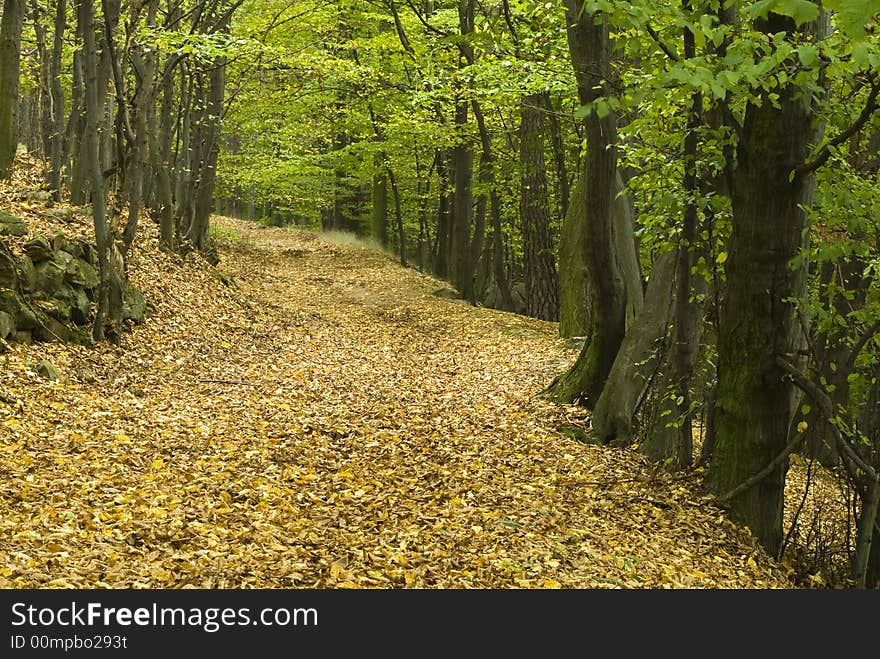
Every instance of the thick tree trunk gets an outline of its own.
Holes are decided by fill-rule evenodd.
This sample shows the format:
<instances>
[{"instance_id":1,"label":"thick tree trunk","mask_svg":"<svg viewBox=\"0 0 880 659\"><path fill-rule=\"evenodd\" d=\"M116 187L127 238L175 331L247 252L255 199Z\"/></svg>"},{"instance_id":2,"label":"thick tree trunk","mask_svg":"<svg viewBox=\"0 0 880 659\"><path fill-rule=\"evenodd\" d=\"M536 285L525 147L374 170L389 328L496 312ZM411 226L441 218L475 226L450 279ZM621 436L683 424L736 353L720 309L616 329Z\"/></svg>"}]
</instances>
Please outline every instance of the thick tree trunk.
<instances>
[{"instance_id":1,"label":"thick tree trunk","mask_svg":"<svg viewBox=\"0 0 880 659\"><path fill-rule=\"evenodd\" d=\"M3 0L3 14L0 20L0 179L5 179L11 176L18 143L17 132L17 119L19 96L19 83L22 27L24 10L24 0Z\"/></svg>"},{"instance_id":2,"label":"thick tree trunk","mask_svg":"<svg viewBox=\"0 0 880 659\"><path fill-rule=\"evenodd\" d=\"M577 179L571 198L571 202L562 224L558 254L560 311L560 336L564 338L583 337L589 338L591 312L589 275L584 257L588 240L583 175Z\"/></svg>"},{"instance_id":3,"label":"thick tree trunk","mask_svg":"<svg viewBox=\"0 0 880 659\"><path fill-rule=\"evenodd\" d=\"M732 194L733 224L727 267L727 291L721 307L718 348L718 387L716 397L716 436L710 478L715 491L724 495L766 468L782 451L788 443L794 389L784 378L774 359L791 354L798 344L798 331L791 301L803 296L806 267L791 268L791 261L805 246L805 208L811 205L813 176L791 176L794 169L806 160L814 136L811 109L801 90L790 86L779 90L778 106L765 99L761 105L748 105L738 148L738 164ZM749 527L762 545L774 556L782 544L783 495L788 462L784 461L771 474L730 501L730 516ZM771 14L768 32L793 31L792 21Z\"/></svg>"},{"instance_id":4,"label":"thick tree trunk","mask_svg":"<svg viewBox=\"0 0 880 659\"><path fill-rule=\"evenodd\" d=\"M627 445L632 439L635 415L665 353L664 344L672 315L675 286L676 252L667 252L660 255L655 262L649 281L644 306L627 332L604 389L595 406L591 420L593 441L603 444Z\"/></svg>"},{"instance_id":5,"label":"thick tree trunk","mask_svg":"<svg viewBox=\"0 0 880 659\"><path fill-rule=\"evenodd\" d=\"M576 363L551 386L548 392L556 400L569 402L577 400L591 407L596 404L625 334L627 311L627 300L625 279L615 252L613 225L617 176L616 166L617 118L613 109L601 116L595 108L585 120L586 152L580 194L584 197L571 205L583 204L587 231L585 259L591 298L591 315L587 341ZM612 47L607 20L604 16L583 11L580 0L565 0L569 45L581 103L593 104L607 93L613 77L611 66Z\"/></svg>"},{"instance_id":6,"label":"thick tree trunk","mask_svg":"<svg viewBox=\"0 0 880 659\"><path fill-rule=\"evenodd\" d=\"M687 199L679 241L676 274L675 306L672 348L666 380L661 390L662 400L658 424L642 444L641 449L651 460L672 471L690 467L693 462L693 449L692 406L690 385L699 345L701 312L702 306L698 300L705 291L705 282L699 277L695 279L691 273L697 238L698 212L697 199L698 191L697 161L699 154L699 142L698 131L702 124L703 104L702 95L698 92L693 95L684 143L684 167L683 188ZM684 30L684 56L689 59L696 56L695 35L688 27ZM684 9L690 10L690 0L684 0Z\"/></svg>"},{"instance_id":7,"label":"thick tree trunk","mask_svg":"<svg viewBox=\"0 0 880 659\"><path fill-rule=\"evenodd\" d=\"M521 188L520 214L521 218L524 255L526 298L526 315L549 321L558 321L559 314L558 278L550 230L549 196L544 157L544 126L543 95L531 95L523 98L521 105L520 144Z\"/></svg>"}]
</instances>

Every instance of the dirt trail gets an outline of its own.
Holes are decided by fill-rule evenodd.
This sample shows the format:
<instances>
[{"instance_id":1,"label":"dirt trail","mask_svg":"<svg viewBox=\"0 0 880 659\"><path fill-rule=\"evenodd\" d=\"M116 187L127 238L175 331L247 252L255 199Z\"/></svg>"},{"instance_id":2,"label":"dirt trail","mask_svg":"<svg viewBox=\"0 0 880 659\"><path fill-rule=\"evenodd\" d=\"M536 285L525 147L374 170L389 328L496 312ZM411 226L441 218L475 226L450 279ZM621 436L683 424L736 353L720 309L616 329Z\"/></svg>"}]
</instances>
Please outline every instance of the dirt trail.
<instances>
[{"instance_id":1,"label":"dirt trail","mask_svg":"<svg viewBox=\"0 0 880 659\"><path fill-rule=\"evenodd\" d=\"M154 233L141 238L131 274L157 308L148 322L125 336L122 347L89 349L55 345L19 346L0 358L0 389L22 401L22 407L0 404L0 587L371 587L582 588L615 587L788 587L786 575L687 483L632 483L650 472L635 453L585 447L555 432L566 411L537 400L535 394L576 355L559 341L553 324L469 306L430 295L444 285L370 249L332 244L307 232L262 228L222 217L223 262L216 272L193 255L181 259L158 252ZM46 357L62 369L63 380L52 384L34 373L34 363Z\"/></svg>"}]
</instances>

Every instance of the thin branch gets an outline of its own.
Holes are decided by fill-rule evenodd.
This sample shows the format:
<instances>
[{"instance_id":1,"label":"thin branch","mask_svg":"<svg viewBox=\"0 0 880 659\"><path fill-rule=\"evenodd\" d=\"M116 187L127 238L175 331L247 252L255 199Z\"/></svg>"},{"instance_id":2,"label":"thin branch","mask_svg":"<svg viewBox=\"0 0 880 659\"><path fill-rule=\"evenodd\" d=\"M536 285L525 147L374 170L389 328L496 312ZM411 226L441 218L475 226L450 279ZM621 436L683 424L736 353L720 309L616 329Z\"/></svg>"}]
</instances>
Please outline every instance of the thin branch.
<instances>
[{"instance_id":1,"label":"thin branch","mask_svg":"<svg viewBox=\"0 0 880 659\"><path fill-rule=\"evenodd\" d=\"M665 54L674 62L680 62L680 58L660 37L660 36L654 28L649 25L645 25L649 34Z\"/></svg>"},{"instance_id":2,"label":"thin branch","mask_svg":"<svg viewBox=\"0 0 880 659\"><path fill-rule=\"evenodd\" d=\"M832 155L832 149L841 145L862 129L880 106L877 101L880 94L880 82L873 78L870 80L871 92L861 113L854 123L845 130L825 144L813 160L797 167L794 171L794 178L806 175L815 171L825 164Z\"/></svg>"},{"instance_id":3,"label":"thin branch","mask_svg":"<svg viewBox=\"0 0 880 659\"><path fill-rule=\"evenodd\" d=\"M777 365L791 377L794 384L812 399L817 405L822 413L829 421L834 418L834 405L829 395L818 385L812 381L799 370L782 357L777 357L775 361ZM846 456L874 482L880 481L880 477L876 471L860 457L843 437L838 427L831 421L829 425L837 443Z\"/></svg>"},{"instance_id":4,"label":"thin branch","mask_svg":"<svg viewBox=\"0 0 880 659\"><path fill-rule=\"evenodd\" d=\"M795 436L783 450L762 470L747 480L728 492L718 498L718 503L724 503L728 502L735 497L750 489L768 476L779 467L798 446L804 438L804 433L796 432Z\"/></svg>"}]
</instances>

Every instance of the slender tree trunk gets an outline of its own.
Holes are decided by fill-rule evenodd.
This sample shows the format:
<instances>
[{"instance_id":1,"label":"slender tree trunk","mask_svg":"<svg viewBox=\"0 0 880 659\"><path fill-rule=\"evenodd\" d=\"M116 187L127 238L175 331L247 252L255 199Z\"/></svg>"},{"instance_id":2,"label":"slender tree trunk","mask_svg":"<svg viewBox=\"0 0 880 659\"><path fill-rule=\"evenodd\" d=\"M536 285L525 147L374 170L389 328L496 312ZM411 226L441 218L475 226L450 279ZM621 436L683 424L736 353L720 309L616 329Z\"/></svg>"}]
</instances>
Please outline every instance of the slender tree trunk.
<instances>
[{"instance_id":1,"label":"slender tree trunk","mask_svg":"<svg viewBox=\"0 0 880 659\"><path fill-rule=\"evenodd\" d=\"M216 178L216 170L219 152L221 121L224 107L225 89L225 75L226 57L218 57L214 62L209 77L209 99L207 107L207 128L204 141L204 160L202 164L193 221L188 236L195 247L202 251L206 250L210 216Z\"/></svg>"},{"instance_id":2,"label":"slender tree trunk","mask_svg":"<svg viewBox=\"0 0 880 659\"><path fill-rule=\"evenodd\" d=\"M32 17L39 62L39 133L40 149L34 153L39 153L42 160L48 160L51 152L51 146L50 142L54 124L52 117L52 101L50 89L51 65L51 56L47 44L46 34L40 19L40 9L33 6Z\"/></svg>"},{"instance_id":3,"label":"slender tree trunk","mask_svg":"<svg viewBox=\"0 0 880 659\"><path fill-rule=\"evenodd\" d=\"M672 348L667 383L662 389L663 397L658 427L653 430L641 448L648 457L672 471L689 467L693 462L693 435L690 384L699 343L700 313L702 306L697 300L698 294L706 292L704 282L695 282L691 273L697 238L698 213L697 198L699 191L697 171L699 144L698 131L702 124L703 104L702 95L698 92L693 95L684 143L684 174L683 187L687 200L685 207L677 254L675 305ZM695 34L688 28L684 29L684 55L688 60L696 56ZM684 10L690 10L690 0L684 0Z\"/></svg>"},{"instance_id":4,"label":"slender tree trunk","mask_svg":"<svg viewBox=\"0 0 880 659\"><path fill-rule=\"evenodd\" d=\"M561 126L551 97L549 93L543 93L542 97L547 113L550 130L550 136L556 171L556 181L559 217L564 218L568 215L569 200L571 195L569 177L566 161L564 144Z\"/></svg>"},{"instance_id":5,"label":"slender tree trunk","mask_svg":"<svg viewBox=\"0 0 880 659\"><path fill-rule=\"evenodd\" d=\"M73 63L74 67L73 76L74 81L71 114L67 132L68 157L71 161L69 186L71 203L78 206L86 203L89 195L88 180L84 163L86 158L84 153L85 145L83 137L85 130L85 116L86 116L83 62L82 52L78 51L74 53ZM79 33L79 24L76 29Z\"/></svg>"},{"instance_id":6,"label":"slender tree trunk","mask_svg":"<svg viewBox=\"0 0 880 659\"><path fill-rule=\"evenodd\" d=\"M787 446L794 392L774 360L779 356L789 356L798 346L798 332L791 300L803 297L806 266L790 267L791 260L805 248L806 222L804 208L811 206L813 176L791 176L794 169L806 160L815 137L811 109L801 90L790 85L779 90L777 103L748 104L738 149L738 164L733 187L733 225L727 265L727 291L721 307L718 348L718 387L716 397L716 437L710 476L714 489L721 494L729 492L764 469ZM776 555L781 545L784 485L788 464L785 460L771 474L730 501L730 516L748 526L771 555ZM793 22L772 13L764 29L769 33L794 32Z\"/></svg>"},{"instance_id":7,"label":"slender tree trunk","mask_svg":"<svg viewBox=\"0 0 880 659\"><path fill-rule=\"evenodd\" d=\"M137 83L132 106L134 141L132 152L129 157L130 169L128 178L129 204L128 216L123 236L126 256L130 251L135 238L143 200L145 174L150 164L148 125L148 104L154 101L153 87L156 59L154 51L145 52L139 44L135 44L130 55ZM156 27L156 15L158 7L158 0L151 0L146 21L148 30Z\"/></svg>"},{"instance_id":8,"label":"slender tree trunk","mask_svg":"<svg viewBox=\"0 0 880 659\"><path fill-rule=\"evenodd\" d=\"M544 158L544 129L543 94L523 97L522 104L520 134L521 195L520 210L523 240L527 315L549 321L557 321L559 316L558 277L555 262L555 254L550 233L550 222L548 188Z\"/></svg>"},{"instance_id":9,"label":"slender tree trunk","mask_svg":"<svg viewBox=\"0 0 880 659\"><path fill-rule=\"evenodd\" d=\"M437 224L435 243L435 251L433 255L433 267L435 275L446 280L450 277L451 227L452 222L451 211L451 200L449 192L452 186L451 175L449 164L450 159L446 150L438 150L436 154L437 164L438 189Z\"/></svg>"},{"instance_id":10,"label":"slender tree trunk","mask_svg":"<svg viewBox=\"0 0 880 659\"><path fill-rule=\"evenodd\" d=\"M63 87L61 82L64 35L67 28L67 0L56 0L56 8L52 51L49 72L50 81L49 85L52 113L52 132L50 136L50 162L49 183L55 202L61 201L62 193L62 171L64 163L65 111L65 100Z\"/></svg>"},{"instance_id":11,"label":"slender tree trunk","mask_svg":"<svg viewBox=\"0 0 880 659\"><path fill-rule=\"evenodd\" d=\"M85 74L84 84L85 104L85 128L82 136L84 165L91 185L94 228L97 246L100 274L100 284L98 292L98 307L93 328L93 338L97 341L103 341L105 337L104 321L108 317L111 259L110 252L112 247L110 234L106 216L106 204L103 185L103 176L100 165L98 139L98 127L100 119L100 111L97 66L97 50L95 38L95 22L93 0L78 0L77 11L78 27L83 43L82 57Z\"/></svg>"},{"instance_id":12,"label":"slender tree trunk","mask_svg":"<svg viewBox=\"0 0 880 659\"><path fill-rule=\"evenodd\" d=\"M453 268L453 281L460 294L466 299L473 300L473 273L470 249L473 198L472 189L473 167L473 157L470 145L465 142L467 138L462 134L468 122L468 101L459 101L456 108L456 126L459 131L459 142L453 149L452 162L454 189L451 234L452 234L450 260Z\"/></svg>"},{"instance_id":13,"label":"slender tree trunk","mask_svg":"<svg viewBox=\"0 0 880 659\"><path fill-rule=\"evenodd\" d=\"M19 83L22 27L24 10L24 0L3 0L3 14L0 20L0 179L10 178L12 171L18 144L17 131L17 119L19 96Z\"/></svg>"},{"instance_id":14,"label":"slender tree trunk","mask_svg":"<svg viewBox=\"0 0 880 659\"><path fill-rule=\"evenodd\" d=\"M373 175L372 188L372 208L371 237L384 248L388 246L388 189L384 163L385 157L382 153L376 155L374 162L377 172Z\"/></svg>"},{"instance_id":15,"label":"slender tree trunk","mask_svg":"<svg viewBox=\"0 0 880 659\"><path fill-rule=\"evenodd\" d=\"M398 236L399 257L401 266L408 267L406 252L407 248L406 238L404 229L401 197L396 177L389 164L386 163L386 171L392 190L392 194L394 202L396 223Z\"/></svg>"}]
</instances>

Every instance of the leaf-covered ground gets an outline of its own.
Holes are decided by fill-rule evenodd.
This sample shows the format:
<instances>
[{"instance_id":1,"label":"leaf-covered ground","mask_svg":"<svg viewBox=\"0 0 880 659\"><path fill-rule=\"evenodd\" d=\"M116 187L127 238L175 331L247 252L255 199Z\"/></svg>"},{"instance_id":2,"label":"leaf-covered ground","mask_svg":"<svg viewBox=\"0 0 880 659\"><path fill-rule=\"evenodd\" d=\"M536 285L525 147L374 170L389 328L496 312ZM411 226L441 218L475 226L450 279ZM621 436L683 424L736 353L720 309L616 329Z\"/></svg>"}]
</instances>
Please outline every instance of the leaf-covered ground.
<instances>
[{"instance_id":1,"label":"leaf-covered ground","mask_svg":"<svg viewBox=\"0 0 880 659\"><path fill-rule=\"evenodd\" d=\"M568 412L535 396L576 354L557 338L555 325L432 296L442 284L372 250L332 242L303 231L264 228L220 218L223 264L216 270L194 255L175 257L160 253L154 226L144 226L132 263L131 277L157 309L146 324L125 335L121 347L15 346L0 358L0 392L20 404L0 403L0 587L270 588L559 588L763 588L792 586L785 570L756 549L749 535L726 521L693 480L658 482L636 453L583 446L555 431ZM34 371L41 359L49 359L63 372L60 382L49 382ZM66 231L87 230L87 218L73 217Z\"/></svg>"}]
</instances>

